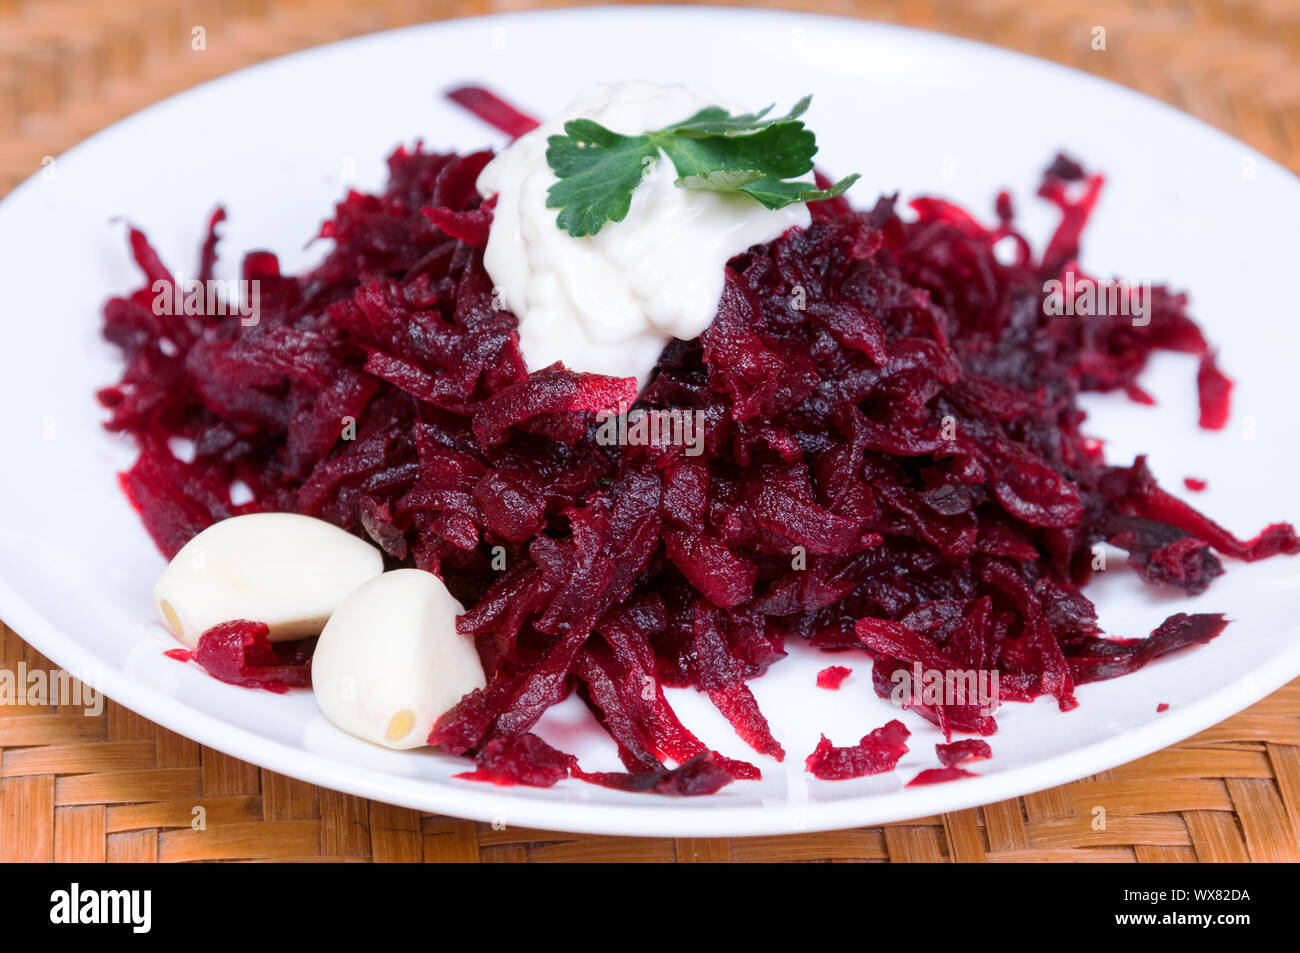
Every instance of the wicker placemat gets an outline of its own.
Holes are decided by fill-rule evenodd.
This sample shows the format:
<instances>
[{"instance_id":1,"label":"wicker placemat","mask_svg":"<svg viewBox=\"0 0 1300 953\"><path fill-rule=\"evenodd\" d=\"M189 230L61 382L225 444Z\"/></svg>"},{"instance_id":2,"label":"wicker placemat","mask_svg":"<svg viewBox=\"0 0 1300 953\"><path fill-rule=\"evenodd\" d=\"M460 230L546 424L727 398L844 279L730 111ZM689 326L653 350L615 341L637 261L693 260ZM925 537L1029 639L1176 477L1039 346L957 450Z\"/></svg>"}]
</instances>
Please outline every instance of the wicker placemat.
<instances>
[{"instance_id":1,"label":"wicker placemat","mask_svg":"<svg viewBox=\"0 0 1300 953\"><path fill-rule=\"evenodd\" d=\"M1300 684L1298 680L1247 711L1179 745L1123 767L1055 789L973 810L881 827L779 837L676 840L578 836L491 826L410 811L314 787L203 748L109 701L99 715L41 705L0 705L0 860L156 861L274 859L419 861L612 860L1175 861L1300 860ZM97 0L0 0L0 195L40 168L41 163L118 118L195 83L282 53L361 33L425 20L557 4L527 0L492 2L305 0L133 0L107 5ZM1069 0L1042 5L1034 0L810 0L802 8L893 21L964 35L1060 61L1141 89L1212 123L1300 171L1300 7L1292 0ZM51 665L0 623L0 671L49 670ZM1098 806L1106 811L1104 829L1095 824Z\"/></svg>"}]
</instances>

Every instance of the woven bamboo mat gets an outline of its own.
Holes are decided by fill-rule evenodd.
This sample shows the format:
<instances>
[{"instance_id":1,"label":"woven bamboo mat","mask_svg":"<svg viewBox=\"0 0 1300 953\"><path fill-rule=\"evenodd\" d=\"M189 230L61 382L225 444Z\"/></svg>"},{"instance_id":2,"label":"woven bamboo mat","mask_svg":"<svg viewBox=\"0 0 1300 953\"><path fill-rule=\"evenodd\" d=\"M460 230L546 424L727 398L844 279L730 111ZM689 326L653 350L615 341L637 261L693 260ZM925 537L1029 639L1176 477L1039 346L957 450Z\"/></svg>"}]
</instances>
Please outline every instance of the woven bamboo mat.
<instances>
[{"instance_id":1,"label":"woven bamboo mat","mask_svg":"<svg viewBox=\"0 0 1300 953\"><path fill-rule=\"evenodd\" d=\"M1252 708L1173 748L1074 784L973 810L873 828L778 837L676 840L578 836L491 826L418 813L314 787L206 749L109 701L99 716L43 705L0 705L0 860L173 861L271 859L410 861L741 860L992 861L1300 861L1300 679ZM556 5L532 0L371 0L122 0L0 0L0 195L40 168L42 163L111 122L184 88L266 58L356 34L439 18ZM1203 118L1300 172L1300 5L1294 0L941 0L807 0L800 8L891 21L963 35L1059 61L1131 86ZM0 623L0 670L49 670L51 665ZM1093 830L1096 807L1106 809L1105 830Z\"/></svg>"}]
</instances>

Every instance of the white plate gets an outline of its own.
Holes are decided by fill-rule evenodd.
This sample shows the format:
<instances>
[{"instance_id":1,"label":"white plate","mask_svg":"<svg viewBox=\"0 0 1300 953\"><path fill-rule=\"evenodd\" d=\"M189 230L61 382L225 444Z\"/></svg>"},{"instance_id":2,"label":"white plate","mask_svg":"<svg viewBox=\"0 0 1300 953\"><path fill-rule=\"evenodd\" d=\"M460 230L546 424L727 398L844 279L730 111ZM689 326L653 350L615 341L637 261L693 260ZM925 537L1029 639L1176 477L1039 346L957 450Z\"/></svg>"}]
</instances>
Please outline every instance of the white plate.
<instances>
[{"instance_id":1,"label":"white plate","mask_svg":"<svg viewBox=\"0 0 1300 953\"><path fill-rule=\"evenodd\" d=\"M467 763L435 752L391 753L348 739L321 719L309 692L283 697L231 687L161 656L171 643L151 616L150 588L163 563L115 483L133 457L129 445L103 432L92 391L118 375L118 356L98 335L100 303L139 282L127 255L120 215L144 228L171 267L192 275L205 218L217 200L228 207L221 277L232 277L244 249L271 247L293 271L322 253L303 246L348 183L377 188L391 147L420 138L436 149L467 150L503 141L438 95L452 84L480 80L540 116L593 80L641 78L703 82L729 98L760 105L816 94L810 117L830 172L863 172L854 199L866 204L880 191L942 193L989 217L996 189L1015 189L1025 227L1041 241L1053 218L1032 195L1039 172L1061 147L1108 173L1110 182L1086 238L1084 264L1093 272L1173 282L1191 290L1194 308L1238 382L1232 423L1216 435L1195 428L1193 360L1165 355L1142 378L1160 406L1144 408L1120 399L1091 400L1091 431L1105 437L1116 462L1148 450L1154 470L1175 491L1188 474L1210 481L1196 503L1242 535L1274 519L1300 519L1293 489L1300 459L1293 414L1296 329L1290 289L1300 197L1298 180L1247 147L1153 100L1046 62L927 33L799 13L627 7L468 19L360 38L269 62L176 96L103 131L24 184L0 205L0 267L7 299L0 338L0 405L6 419L0 483L0 617L57 664L86 676L126 707L202 743L291 776L379 800L512 826L634 835L743 835L837 828L928 815L1008 798L1106 769L1175 742L1224 718L1300 674L1300 564L1283 559L1230 569L1203 597L1188 601L1140 586L1118 557L1090 590L1109 633L1142 636L1173 610L1227 611L1234 622L1214 643L1161 661L1135 676L1081 688L1079 709L1062 715L1050 701L1003 707L992 761L977 766L980 778L913 789L901 786L921 768L933 766L937 732L907 713L913 748L894 775L821 783L801 771L821 731L845 745L899 713L870 692L865 656L838 694L813 688L815 670L838 659L797 648L752 687L790 755L783 766L753 755L700 695L672 694L684 721L725 754L760 761L765 779L733 784L709 799L669 799L613 792L572 780L547 790L495 787L450 779ZM593 769L617 767L612 745L573 699L548 714L541 732Z\"/></svg>"}]
</instances>

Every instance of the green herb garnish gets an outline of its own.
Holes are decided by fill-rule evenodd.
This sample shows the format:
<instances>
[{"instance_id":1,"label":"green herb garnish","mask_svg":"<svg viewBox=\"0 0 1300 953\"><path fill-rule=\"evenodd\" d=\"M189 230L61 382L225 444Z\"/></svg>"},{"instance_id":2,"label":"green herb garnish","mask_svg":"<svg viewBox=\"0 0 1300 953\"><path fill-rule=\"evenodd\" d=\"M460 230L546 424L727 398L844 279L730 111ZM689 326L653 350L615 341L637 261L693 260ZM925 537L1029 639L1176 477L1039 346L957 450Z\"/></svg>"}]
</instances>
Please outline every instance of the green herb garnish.
<instances>
[{"instance_id":1,"label":"green herb garnish","mask_svg":"<svg viewBox=\"0 0 1300 953\"><path fill-rule=\"evenodd\" d=\"M787 181L812 170L817 147L814 135L798 117L807 110L811 97L805 97L784 117L766 118L772 106L756 113L733 115L721 107L709 107L681 122L638 136L621 135L589 119L566 122L563 134L548 138L547 162L559 179L548 191L547 207L558 209L557 225L575 236L596 235L606 223L622 221L629 211L632 193L663 153L669 156L678 174L677 187L748 194L769 209L839 196L860 177L854 173L824 190L811 181Z\"/></svg>"}]
</instances>

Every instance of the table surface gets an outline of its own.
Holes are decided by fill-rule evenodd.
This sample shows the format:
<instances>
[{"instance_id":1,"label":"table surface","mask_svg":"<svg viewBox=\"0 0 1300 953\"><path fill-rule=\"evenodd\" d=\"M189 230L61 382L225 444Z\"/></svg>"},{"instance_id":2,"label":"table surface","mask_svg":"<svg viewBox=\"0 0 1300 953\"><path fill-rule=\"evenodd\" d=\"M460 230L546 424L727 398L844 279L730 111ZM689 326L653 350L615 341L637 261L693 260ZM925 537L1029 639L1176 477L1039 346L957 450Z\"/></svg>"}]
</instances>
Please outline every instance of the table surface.
<instances>
[{"instance_id":1,"label":"table surface","mask_svg":"<svg viewBox=\"0 0 1300 953\"><path fill-rule=\"evenodd\" d=\"M165 861L271 859L410 861L766 861L1057 861L1180 862L1300 860L1300 679L1250 709L1176 746L1122 767L1054 789L968 811L871 828L786 836L720 839L639 839L506 829L403 809L314 787L206 749L109 701L98 718L49 707L0 705L0 860ZM127 0L109 6L96 0L0 0L0 195L92 132L165 96L263 59L357 34L435 19L558 5L530 0L447 2L440 0ZM961 35L1058 61L1139 89L1210 122L1297 171L1300 167L1300 5L1293 0L1061 0L1047 5L1030 0L812 0L788 7L901 23ZM0 671L53 667L0 622ZM206 31L206 50L190 49L195 25ZM1099 25L1106 30L1106 50L1093 50L1092 36ZM205 830L192 829L196 806L204 808ZM1097 806L1105 810L1104 830L1094 829Z\"/></svg>"}]
</instances>

